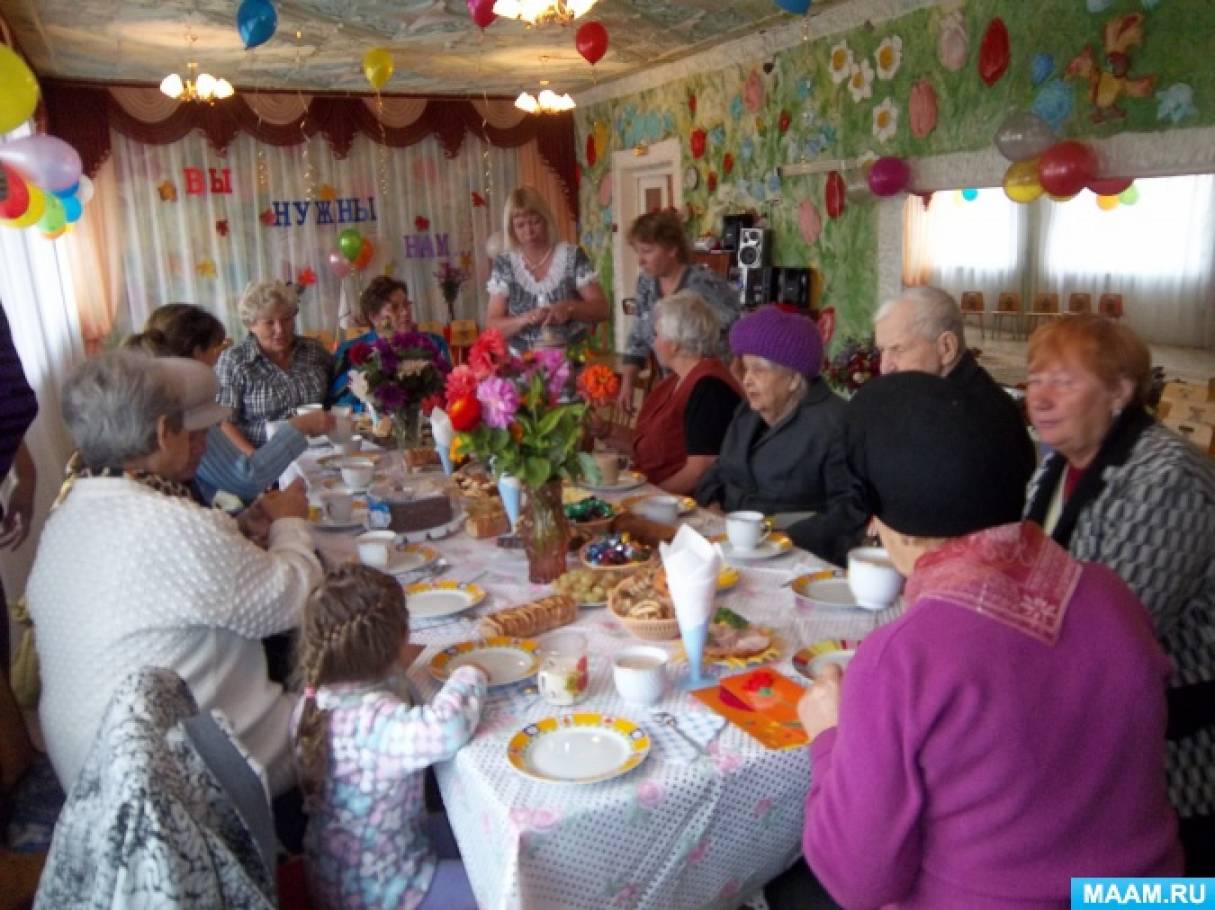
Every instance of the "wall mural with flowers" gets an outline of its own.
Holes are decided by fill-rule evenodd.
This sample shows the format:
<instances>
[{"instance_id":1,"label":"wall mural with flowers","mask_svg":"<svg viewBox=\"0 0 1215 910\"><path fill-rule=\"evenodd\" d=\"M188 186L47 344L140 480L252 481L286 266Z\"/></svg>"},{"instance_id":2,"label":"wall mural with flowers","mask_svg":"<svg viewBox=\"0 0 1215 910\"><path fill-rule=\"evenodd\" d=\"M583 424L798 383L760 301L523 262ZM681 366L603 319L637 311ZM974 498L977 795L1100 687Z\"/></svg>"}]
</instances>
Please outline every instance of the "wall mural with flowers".
<instances>
[{"instance_id":1,"label":"wall mural with flowers","mask_svg":"<svg viewBox=\"0 0 1215 910\"><path fill-rule=\"evenodd\" d=\"M928 8L794 46L750 67L730 67L669 82L638 94L580 107L576 115L580 161L581 239L609 286L611 277L610 153L677 136L682 142L684 167L695 166L699 180L685 184L684 199L692 236L718 233L724 212L755 210L774 231L774 265L812 265L823 271L823 305L837 309L836 343L866 333L876 298L877 208L860 172L779 177L778 165L893 156L913 160L917 157L989 147L1000 125L1012 111L1030 111L1049 124L1058 139L1103 137L1124 131L1154 131L1215 123L1215 67L1209 61L1209 44L1215 32L1215 4L1205 0L971 0L957 9Z\"/></svg>"}]
</instances>

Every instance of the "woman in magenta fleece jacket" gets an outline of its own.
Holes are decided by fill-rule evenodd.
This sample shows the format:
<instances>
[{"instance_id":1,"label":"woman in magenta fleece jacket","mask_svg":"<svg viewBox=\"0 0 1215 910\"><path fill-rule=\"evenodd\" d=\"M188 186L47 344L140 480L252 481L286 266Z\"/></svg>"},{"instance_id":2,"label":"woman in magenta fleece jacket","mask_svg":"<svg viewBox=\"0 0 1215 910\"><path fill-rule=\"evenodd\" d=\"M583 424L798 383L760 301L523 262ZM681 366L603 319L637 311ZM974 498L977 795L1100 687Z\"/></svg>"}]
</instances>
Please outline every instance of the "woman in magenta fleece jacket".
<instances>
[{"instance_id":1,"label":"woman in magenta fleece jacket","mask_svg":"<svg viewBox=\"0 0 1215 910\"><path fill-rule=\"evenodd\" d=\"M1165 687L1170 669L1140 602L1112 570L1077 562L1032 523L1021 523L1003 474L1011 444L979 402L932 375L901 372L869 383L849 404L849 459L892 561L907 578L904 615L868 636L842 678L836 671L817 680L798 709L812 740L812 784L806 800L803 846L808 865L833 897L847 908L895 907L940 910L1067 908L1072 876L1180 876L1183 861L1165 783Z\"/></svg>"}]
</instances>

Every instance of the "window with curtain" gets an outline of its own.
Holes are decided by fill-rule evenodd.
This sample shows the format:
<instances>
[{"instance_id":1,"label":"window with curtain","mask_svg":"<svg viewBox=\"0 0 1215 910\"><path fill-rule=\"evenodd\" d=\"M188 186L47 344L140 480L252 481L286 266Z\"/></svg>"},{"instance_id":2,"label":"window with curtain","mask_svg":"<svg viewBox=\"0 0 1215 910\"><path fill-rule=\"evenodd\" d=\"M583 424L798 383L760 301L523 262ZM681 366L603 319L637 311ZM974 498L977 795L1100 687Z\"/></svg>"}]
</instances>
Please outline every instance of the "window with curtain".
<instances>
[{"instance_id":1,"label":"window with curtain","mask_svg":"<svg viewBox=\"0 0 1215 910\"><path fill-rule=\"evenodd\" d=\"M1003 290L1021 290L1028 297L1037 291L1058 292L1063 309L1071 292L1091 292L1095 306L1099 294L1110 292L1123 294L1125 321L1150 343L1215 349L1215 175L1137 179L1137 201L1103 210L1088 190L1063 204L1044 198L1026 206L1014 204L998 189L981 189L973 202L964 201L958 192L936 192L927 210L915 196L905 202L904 281L909 284L935 283L956 295L967 290L983 291L989 309L994 308L994 295Z\"/></svg>"}]
</instances>

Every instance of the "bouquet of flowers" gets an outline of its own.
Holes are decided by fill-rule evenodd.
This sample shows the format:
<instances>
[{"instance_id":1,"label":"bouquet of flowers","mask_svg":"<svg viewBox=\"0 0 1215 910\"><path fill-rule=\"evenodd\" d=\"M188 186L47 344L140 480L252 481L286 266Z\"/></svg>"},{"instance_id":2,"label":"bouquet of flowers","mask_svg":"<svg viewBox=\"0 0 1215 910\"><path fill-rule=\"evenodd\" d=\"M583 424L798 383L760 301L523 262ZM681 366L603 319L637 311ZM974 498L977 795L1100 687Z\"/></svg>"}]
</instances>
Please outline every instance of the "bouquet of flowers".
<instances>
[{"instance_id":1,"label":"bouquet of flowers","mask_svg":"<svg viewBox=\"0 0 1215 910\"><path fill-rule=\"evenodd\" d=\"M850 395L856 392L866 381L880 374L880 353L876 347L873 338L861 339L849 337L833 357L828 362L824 371L824 376L831 385L840 392Z\"/></svg>"},{"instance_id":2,"label":"bouquet of flowers","mask_svg":"<svg viewBox=\"0 0 1215 910\"><path fill-rule=\"evenodd\" d=\"M469 278L468 272L464 269L454 265L449 261L444 261L434 273L437 280L444 300L447 306L449 321L453 318L452 308L462 286Z\"/></svg>"},{"instance_id":3,"label":"bouquet of flowers","mask_svg":"<svg viewBox=\"0 0 1215 910\"><path fill-rule=\"evenodd\" d=\"M425 401L433 402L444 390L446 376L450 369L437 347L425 334L418 332L404 332L369 343L357 343L351 350L350 388L354 395L373 411L390 416L398 425L406 418L415 424Z\"/></svg>"}]
</instances>

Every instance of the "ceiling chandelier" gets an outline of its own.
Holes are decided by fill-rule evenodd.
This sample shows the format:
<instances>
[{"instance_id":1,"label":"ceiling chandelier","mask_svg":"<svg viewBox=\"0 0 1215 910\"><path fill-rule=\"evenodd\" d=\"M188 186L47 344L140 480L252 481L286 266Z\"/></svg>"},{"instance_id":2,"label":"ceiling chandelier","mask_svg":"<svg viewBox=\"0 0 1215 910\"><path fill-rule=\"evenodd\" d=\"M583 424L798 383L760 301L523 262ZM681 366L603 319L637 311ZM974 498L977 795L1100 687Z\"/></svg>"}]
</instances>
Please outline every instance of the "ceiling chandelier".
<instances>
[{"instance_id":1,"label":"ceiling chandelier","mask_svg":"<svg viewBox=\"0 0 1215 910\"><path fill-rule=\"evenodd\" d=\"M546 79L540 82L541 89L536 96L524 90L514 102L515 107L533 114L559 113L572 110L576 107L576 103L568 93L558 95L546 87L549 83Z\"/></svg>"},{"instance_id":2,"label":"ceiling chandelier","mask_svg":"<svg viewBox=\"0 0 1215 910\"><path fill-rule=\"evenodd\" d=\"M162 80L159 87L162 93L175 100L186 101L201 101L209 104L231 97L235 91L232 85L225 79L215 77L205 72L198 73L198 62L188 62L185 78L176 73L171 73ZM188 31L186 37L191 55L197 37Z\"/></svg>"},{"instance_id":3,"label":"ceiling chandelier","mask_svg":"<svg viewBox=\"0 0 1215 910\"><path fill-rule=\"evenodd\" d=\"M542 25L552 23L567 25L573 20L588 13L598 0L496 0L493 7L493 12L500 17L525 21L530 25Z\"/></svg>"}]
</instances>

